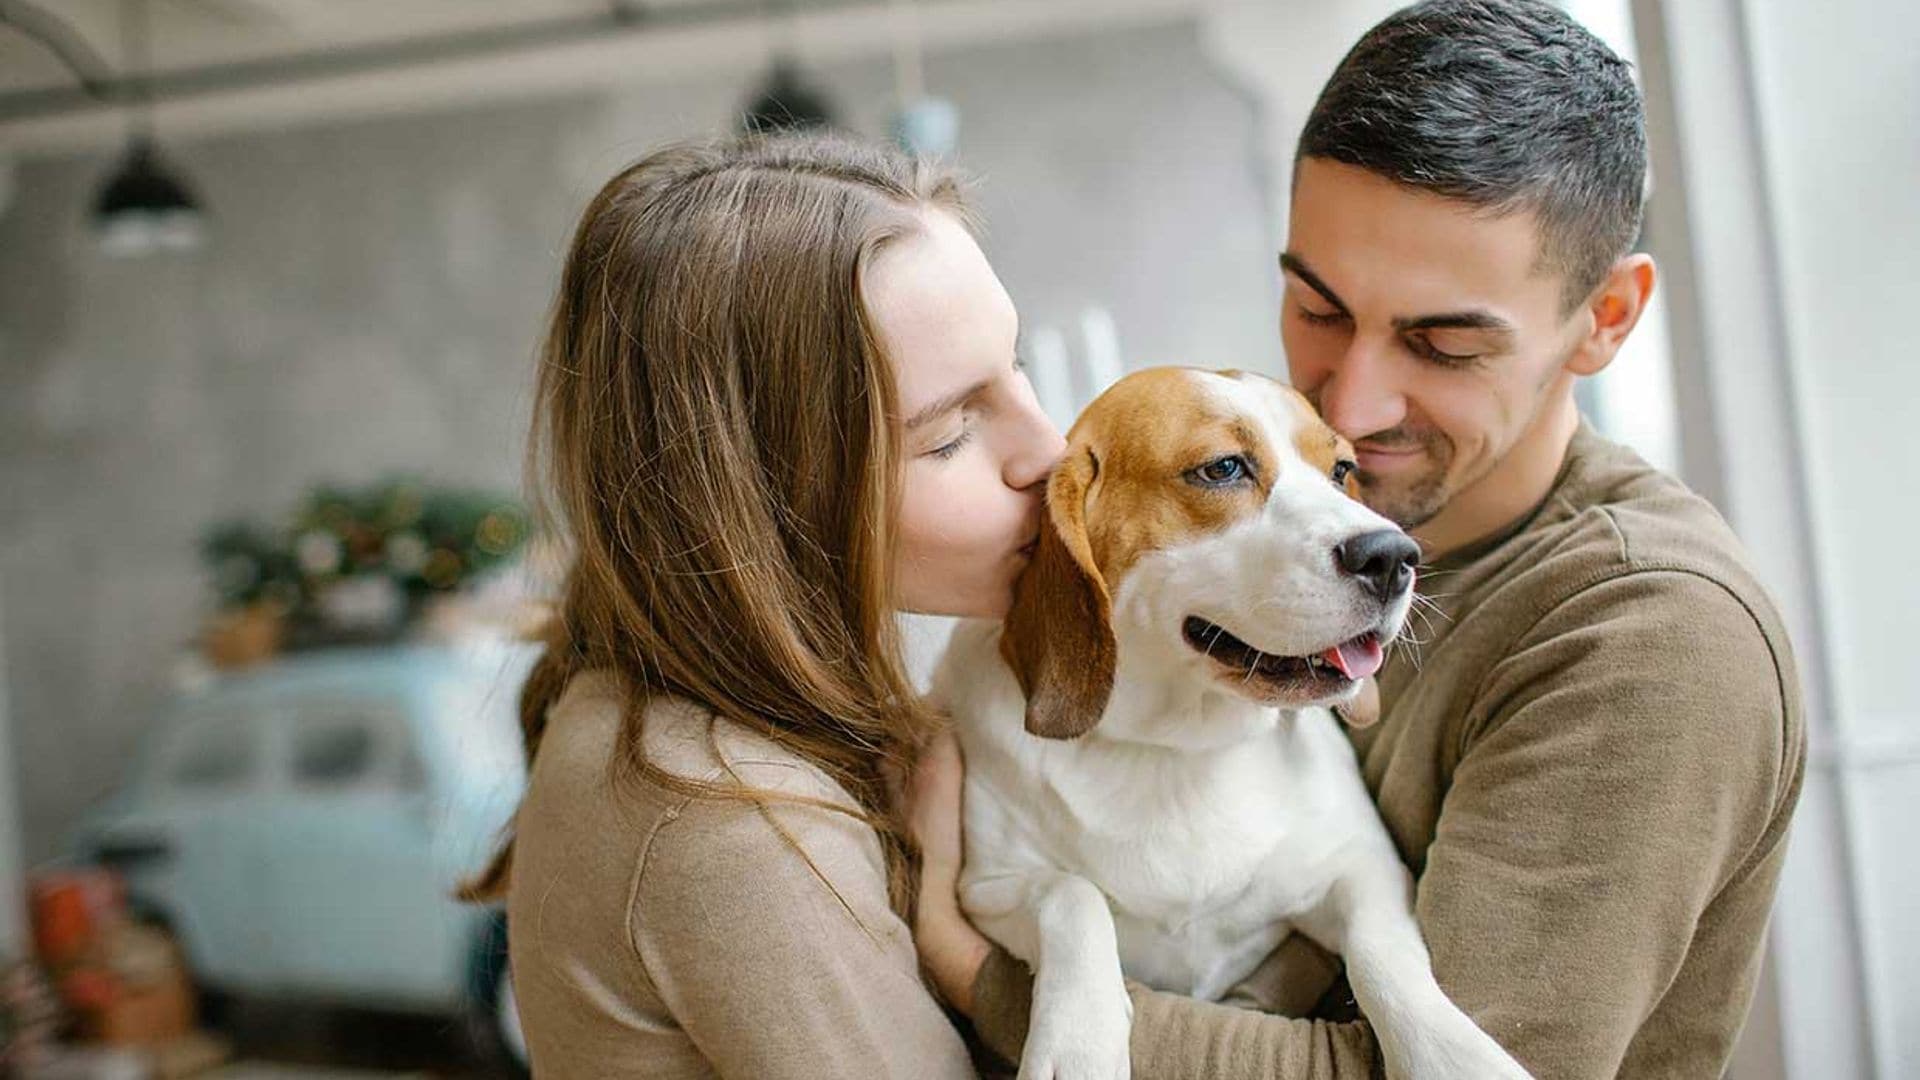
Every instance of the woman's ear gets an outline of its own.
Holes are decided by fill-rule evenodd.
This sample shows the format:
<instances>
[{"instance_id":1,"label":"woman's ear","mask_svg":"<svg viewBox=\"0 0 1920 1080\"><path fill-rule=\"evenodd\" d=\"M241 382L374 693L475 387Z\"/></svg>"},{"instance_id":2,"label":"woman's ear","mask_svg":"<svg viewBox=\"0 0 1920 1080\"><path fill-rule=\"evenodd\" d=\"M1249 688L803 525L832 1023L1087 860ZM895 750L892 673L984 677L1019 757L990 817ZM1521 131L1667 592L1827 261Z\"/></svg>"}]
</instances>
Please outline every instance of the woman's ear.
<instances>
[{"instance_id":1,"label":"woman's ear","mask_svg":"<svg viewBox=\"0 0 1920 1080\"><path fill-rule=\"evenodd\" d=\"M1093 729L1105 709L1114 683L1116 643L1111 623L1111 599L1092 553L1086 526L1086 500L1100 463L1090 447L1076 447L1055 468L1047 484L1047 525L1041 532L1032 562L1016 583L1014 598L1004 624L1001 649L1027 698L1025 725L1030 733L1046 738L1073 739Z\"/></svg>"}]
</instances>

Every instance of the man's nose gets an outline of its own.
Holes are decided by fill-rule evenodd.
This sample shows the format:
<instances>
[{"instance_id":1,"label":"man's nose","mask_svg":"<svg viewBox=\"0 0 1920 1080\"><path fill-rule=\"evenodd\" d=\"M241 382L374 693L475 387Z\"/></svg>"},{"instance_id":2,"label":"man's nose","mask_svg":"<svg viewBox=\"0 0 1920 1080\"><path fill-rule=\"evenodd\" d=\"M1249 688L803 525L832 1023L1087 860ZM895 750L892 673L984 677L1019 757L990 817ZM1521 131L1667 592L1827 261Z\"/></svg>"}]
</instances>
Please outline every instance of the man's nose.
<instances>
[{"instance_id":1,"label":"man's nose","mask_svg":"<svg viewBox=\"0 0 1920 1080\"><path fill-rule=\"evenodd\" d=\"M1316 404L1328 425L1350 440L1360 440L1369 435L1394 428L1405 419L1405 398L1390 381L1387 358L1380 356L1378 351L1357 337L1318 389Z\"/></svg>"},{"instance_id":2,"label":"man's nose","mask_svg":"<svg viewBox=\"0 0 1920 1080\"><path fill-rule=\"evenodd\" d=\"M1399 529L1384 529L1357 534L1334 547L1335 563L1381 601L1392 601L1410 588L1420 551L1417 543Z\"/></svg>"}]
</instances>

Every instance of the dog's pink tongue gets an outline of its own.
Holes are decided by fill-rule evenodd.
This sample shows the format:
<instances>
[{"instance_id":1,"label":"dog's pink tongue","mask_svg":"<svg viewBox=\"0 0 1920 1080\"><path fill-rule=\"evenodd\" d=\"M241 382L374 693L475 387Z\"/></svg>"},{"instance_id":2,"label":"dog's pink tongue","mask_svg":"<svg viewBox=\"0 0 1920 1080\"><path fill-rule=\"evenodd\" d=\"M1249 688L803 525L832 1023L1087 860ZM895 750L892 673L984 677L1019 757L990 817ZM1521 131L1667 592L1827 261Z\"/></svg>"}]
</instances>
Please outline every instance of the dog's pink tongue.
<instances>
[{"instance_id":1,"label":"dog's pink tongue","mask_svg":"<svg viewBox=\"0 0 1920 1080\"><path fill-rule=\"evenodd\" d=\"M1321 654L1323 659L1337 667L1348 679L1357 680L1369 677L1376 673L1383 664L1384 654L1378 638L1371 633L1344 643Z\"/></svg>"}]
</instances>

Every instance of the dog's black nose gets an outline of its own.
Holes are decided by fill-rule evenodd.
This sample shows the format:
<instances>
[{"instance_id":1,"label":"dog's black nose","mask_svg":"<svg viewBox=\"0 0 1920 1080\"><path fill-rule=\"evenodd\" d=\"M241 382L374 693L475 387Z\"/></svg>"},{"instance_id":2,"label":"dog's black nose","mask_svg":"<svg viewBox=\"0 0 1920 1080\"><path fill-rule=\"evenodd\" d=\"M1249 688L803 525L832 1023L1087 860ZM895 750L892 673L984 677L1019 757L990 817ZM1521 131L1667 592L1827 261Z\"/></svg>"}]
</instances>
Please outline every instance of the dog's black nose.
<instances>
[{"instance_id":1,"label":"dog's black nose","mask_svg":"<svg viewBox=\"0 0 1920 1080\"><path fill-rule=\"evenodd\" d=\"M1342 570L1359 579L1364 586L1381 600L1393 600L1408 589L1420 554L1418 544L1402 531L1387 529L1358 534L1335 546L1335 560Z\"/></svg>"}]
</instances>

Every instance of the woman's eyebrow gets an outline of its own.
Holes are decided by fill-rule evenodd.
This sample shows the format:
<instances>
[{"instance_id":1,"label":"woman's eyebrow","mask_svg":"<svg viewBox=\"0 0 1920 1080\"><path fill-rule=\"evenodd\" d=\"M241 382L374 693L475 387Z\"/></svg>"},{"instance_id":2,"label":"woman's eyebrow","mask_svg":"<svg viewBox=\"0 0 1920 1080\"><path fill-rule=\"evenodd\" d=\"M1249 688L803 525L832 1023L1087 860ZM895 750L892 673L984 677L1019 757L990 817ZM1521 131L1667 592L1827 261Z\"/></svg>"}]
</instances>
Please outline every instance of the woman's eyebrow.
<instances>
[{"instance_id":1,"label":"woman's eyebrow","mask_svg":"<svg viewBox=\"0 0 1920 1080\"><path fill-rule=\"evenodd\" d=\"M1282 270L1295 276L1343 314L1351 314L1346 306L1333 291L1318 276L1308 269L1302 260L1291 252L1280 254L1279 263Z\"/></svg>"},{"instance_id":2,"label":"woman's eyebrow","mask_svg":"<svg viewBox=\"0 0 1920 1080\"><path fill-rule=\"evenodd\" d=\"M905 423L906 430L911 431L960 406L989 388L990 382L985 379L973 385L944 396L917 411Z\"/></svg>"}]
</instances>

